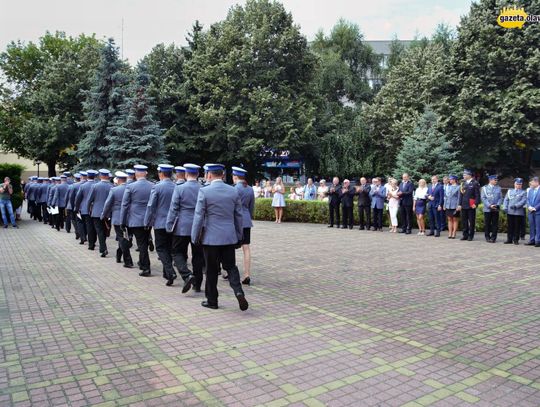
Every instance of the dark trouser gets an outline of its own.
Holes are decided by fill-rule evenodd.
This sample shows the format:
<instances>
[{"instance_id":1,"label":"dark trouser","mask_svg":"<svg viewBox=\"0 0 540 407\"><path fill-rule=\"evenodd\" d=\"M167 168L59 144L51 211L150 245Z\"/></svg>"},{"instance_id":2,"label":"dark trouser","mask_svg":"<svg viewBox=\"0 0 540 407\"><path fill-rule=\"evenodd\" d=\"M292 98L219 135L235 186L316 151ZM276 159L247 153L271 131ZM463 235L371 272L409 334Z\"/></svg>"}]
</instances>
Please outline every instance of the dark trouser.
<instances>
[{"instance_id":1,"label":"dark trouser","mask_svg":"<svg viewBox=\"0 0 540 407\"><path fill-rule=\"evenodd\" d=\"M338 202L338 204L334 204L330 203L329 205L329 209L330 225L332 225L336 224L339 228L340 222L340 206Z\"/></svg>"},{"instance_id":2,"label":"dark trouser","mask_svg":"<svg viewBox=\"0 0 540 407\"><path fill-rule=\"evenodd\" d=\"M173 236L172 247L172 255L176 266L180 275L184 281L192 274L187 265L188 253L188 246L191 245L192 260L193 274L195 278L194 286L200 287L203 279L204 255L202 246L191 243L191 236Z\"/></svg>"},{"instance_id":3,"label":"dark trouser","mask_svg":"<svg viewBox=\"0 0 540 407\"><path fill-rule=\"evenodd\" d=\"M430 204L428 209L429 211L429 215L430 231L433 235L434 231L436 231L439 235L443 227L445 213L442 210L438 211L436 206Z\"/></svg>"},{"instance_id":4,"label":"dark trouser","mask_svg":"<svg viewBox=\"0 0 540 407\"><path fill-rule=\"evenodd\" d=\"M217 305L218 301L218 292L217 287L218 277L218 273L220 270L220 264L227 271L228 279L230 285L236 295L244 295L241 284L239 272L235 260L235 249L234 245L215 246L209 246L205 245L203 248L206 265L206 280L205 291L208 304Z\"/></svg>"},{"instance_id":5,"label":"dark trouser","mask_svg":"<svg viewBox=\"0 0 540 407\"><path fill-rule=\"evenodd\" d=\"M42 216L41 218L40 216L40 221L43 219L44 224L49 222L49 214L47 208L47 203L41 203L40 205Z\"/></svg>"},{"instance_id":6,"label":"dark trouser","mask_svg":"<svg viewBox=\"0 0 540 407\"><path fill-rule=\"evenodd\" d=\"M68 209L66 211L65 224L64 226L67 233L70 233L72 224L72 217L73 215L72 210Z\"/></svg>"},{"instance_id":7,"label":"dark trouser","mask_svg":"<svg viewBox=\"0 0 540 407\"><path fill-rule=\"evenodd\" d=\"M523 241L525 239L526 231L526 220L525 216L523 216L519 219L520 223L520 236Z\"/></svg>"},{"instance_id":8,"label":"dark trouser","mask_svg":"<svg viewBox=\"0 0 540 407\"><path fill-rule=\"evenodd\" d=\"M472 239L474 238L476 218L476 209L469 208L467 209L462 209L461 211L462 221L462 225L463 237Z\"/></svg>"},{"instance_id":9,"label":"dark trouser","mask_svg":"<svg viewBox=\"0 0 540 407\"><path fill-rule=\"evenodd\" d=\"M412 224L413 214L412 206L408 205L402 205L400 206L400 210L402 225L402 231L405 232L411 232L412 228Z\"/></svg>"},{"instance_id":10,"label":"dark trouser","mask_svg":"<svg viewBox=\"0 0 540 407\"><path fill-rule=\"evenodd\" d=\"M507 229L508 227L507 236L507 241L514 242L519 242L521 234L521 223L525 218L525 216L516 215L512 215L508 214L507 217L508 222Z\"/></svg>"},{"instance_id":11,"label":"dark trouser","mask_svg":"<svg viewBox=\"0 0 540 407\"><path fill-rule=\"evenodd\" d=\"M499 211L493 211L489 212L484 212L484 228L485 238L489 240L496 240L497 236L498 229L499 215Z\"/></svg>"},{"instance_id":12,"label":"dark trouser","mask_svg":"<svg viewBox=\"0 0 540 407\"><path fill-rule=\"evenodd\" d=\"M342 206L343 227L348 227L352 229L353 227L353 206Z\"/></svg>"},{"instance_id":13,"label":"dark trouser","mask_svg":"<svg viewBox=\"0 0 540 407\"><path fill-rule=\"evenodd\" d=\"M63 229L64 228L65 214L65 208L58 208L59 212L56 216L55 221L56 221L55 224L57 230Z\"/></svg>"},{"instance_id":14,"label":"dark trouser","mask_svg":"<svg viewBox=\"0 0 540 407\"><path fill-rule=\"evenodd\" d=\"M371 209L369 205L359 205L358 208L359 217L360 229L364 229L365 228L369 229L371 226Z\"/></svg>"},{"instance_id":15,"label":"dark trouser","mask_svg":"<svg viewBox=\"0 0 540 407\"><path fill-rule=\"evenodd\" d=\"M33 213L34 219L36 219L41 222L43 220L42 213L42 208L41 203L35 203L35 205L33 209Z\"/></svg>"},{"instance_id":16,"label":"dark trouser","mask_svg":"<svg viewBox=\"0 0 540 407\"><path fill-rule=\"evenodd\" d=\"M124 265L133 265L133 261L130 253L129 246L129 241L125 237L120 225L114 225L114 228L116 236L116 241L118 242L117 257L122 258L123 256Z\"/></svg>"},{"instance_id":17,"label":"dark trouser","mask_svg":"<svg viewBox=\"0 0 540 407\"><path fill-rule=\"evenodd\" d=\"M79 218L74 212L75 224L75 229L77 232L82 243L88 239L87 232L86 224L81 214L81 218Z\"/></svg>"},{"instance_id":18,"label":"dark trouser","mask_svg":"<svg viewBox=\"0 0 540 407\"><path fill-rule=\"evenodd\" d=\"M136 239L136 243L139 250L139 268L144 271L150 271L150 261L148 249L148 245L150 236L150 230L148 230L144 227L133 227L129 229L130 231Z\"/></svg>"},{"instance_id":19,"label":"dark trouser","mask_svg":"<svg viewBox=\"0 0 540 407\"><path fill-rule=\"evenodd\" d=\"M106 238L106 233L104 221L97 217L91 217L92 220L96 235L99 242L99 249L100 253L103 253L107 251Z\"/></svg>"},{"instance_id":20,"label":"dark trouser","mask_svg":"<svg viewBox=\"0 0 540 407\"><path fill-rule=\"evenodd\" d=\"M373 208L373 228L374 226L375 230L379 230L382 229L383 225L383 209L381 208L382 209Z\"/></svg>"},{"instance_id":21,"label":"dark trouser","mask_svg":"<svg viewBox=\"0 0 540 407\"><path fill-rule=\"evenodd\" d=\"M159 259L163 266L163 277L168 280L174 278L176 275L175 271L173 267L172 248L173 235L171 233L167 233L165 229L154 229L155 245L155 249Z\"/></svg>"},{"instance_id":22,"label":"dark trouser","mask_svg":"<svg viewBox=\"0 0 540 407\"><path fill-rule=\"evenodd\" d=\"M88 245L89 249L94 249L95 247L96 241L97 239L95 227L93 223L93 221L90 215L82 215L82 220L84 223L86 228L86 232L88 241Z\"/></svg>"},{"instance_id":23,"label":"dark trouser","mask_svg":"<svg viewBox=\"0 0 540 407\"><path fill-rule=\"evenodd\" d=\"M35 217L35 200L28 200L27 211L28 214L30 214L30 217L33 218Z\"/></svg>"}]
</instances>

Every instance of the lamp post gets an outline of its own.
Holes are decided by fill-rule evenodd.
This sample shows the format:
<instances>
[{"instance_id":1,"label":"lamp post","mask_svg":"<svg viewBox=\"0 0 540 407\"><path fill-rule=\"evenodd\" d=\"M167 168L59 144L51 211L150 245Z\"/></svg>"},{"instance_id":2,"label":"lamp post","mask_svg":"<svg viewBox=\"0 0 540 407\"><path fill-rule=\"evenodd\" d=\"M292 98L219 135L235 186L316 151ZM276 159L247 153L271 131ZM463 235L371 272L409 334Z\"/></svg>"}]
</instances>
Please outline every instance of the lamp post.
<instances>
[{"instance_id":1,"label":"lamp post","mask_svg":"<svg viewBox=\"0 0 540 407\"><path fill-rule=\"evenodd\" d=\"M42 162L41 160L36 160L35 159L34 164L37 165L37 175L39 178L40 172L39 167Z\"/></svg>"}]
</instances>

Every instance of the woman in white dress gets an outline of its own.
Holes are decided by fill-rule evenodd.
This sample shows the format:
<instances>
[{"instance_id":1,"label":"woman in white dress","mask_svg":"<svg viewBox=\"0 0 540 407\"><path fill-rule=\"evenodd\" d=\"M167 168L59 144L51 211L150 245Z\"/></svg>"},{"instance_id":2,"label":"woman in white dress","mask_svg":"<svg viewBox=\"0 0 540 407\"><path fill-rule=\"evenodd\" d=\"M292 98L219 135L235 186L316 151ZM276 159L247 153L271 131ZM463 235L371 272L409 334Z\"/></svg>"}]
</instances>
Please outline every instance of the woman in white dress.
<instances>
[{"instance_id":1,"label":"woman in white dress","mask_svg":"<svg viewBox=\"0 0 540 407\"><path fill-rule=\"evenodd\" d=\"M323 201L327 202L329 198L328 197L329 188L326 184L326 180L322 179L319 184L319 186L317 189L317 198L319 201Z\"/></svg>"},{"instance_id":2,"label":"woman in white dress","mask_svg":"<svg viewBox=\"0 0 540 407\"><path fill-rule=\"evenodd\" d=\"M261 197L262 193L262 189L259 182L260 181L256 181L254 186L252 187L255 199Z\"/></svg>"},{"instance_id":3,"label":"woman in white dress","mask_svg":"<svg viewBox=\"0 0 540 407\"><path fill-rule=\"evenodd\" d=\"M399 207L399 195L398 197L399 188L395 179L391 179L388 184L387 194L388 202L388 207L390 215L391 225L390 232L395 233L397 232L398 222L397 214Z\"/></svg>"},{"instance_id":4,"label":"woman in white dress","mask_svg":"<svg viewBox=\"0 0 540 407\"><path fill-rule=\"evenodd\" d=\"M273 186L272 191L274 195L273 197L272 206L274 207L276 220L274 221L280 224L283 216L283 208L286 206L284 196L285 189L281 177L277 177Z\"/></svg>"}]
</instances>

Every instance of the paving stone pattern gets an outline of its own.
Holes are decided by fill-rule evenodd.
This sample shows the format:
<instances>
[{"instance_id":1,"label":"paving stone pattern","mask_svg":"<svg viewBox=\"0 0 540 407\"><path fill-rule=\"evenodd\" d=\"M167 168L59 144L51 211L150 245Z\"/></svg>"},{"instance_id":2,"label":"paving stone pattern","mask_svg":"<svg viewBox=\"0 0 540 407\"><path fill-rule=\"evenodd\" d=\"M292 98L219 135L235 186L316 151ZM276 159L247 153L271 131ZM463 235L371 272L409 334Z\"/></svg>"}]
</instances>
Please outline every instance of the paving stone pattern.
<instances>
[{"instance_id":1,"label":"paving stone pattern","mask_svg":"<svg viewBox=\"0 0 540 407\"><path fill-rule=\"evenodd\" d=\"M182 295L178 284L166 288L155 253L151 254L153 277L140 278L135 269L125 269L111 257L104 259L75 242L74 236L25 219L18 229L0 230L0 406L222 406L427 406L540 406L540 248L486 243L479 238L473 242L375 232L329 229L320 225L256 222L252 234L254 284L245 291L251 309L241 313L227 283L220 279L220 311L201 308L202 293ZM242 251L237 251L240 270ZM109 252L116 245L109 239Z\"/></svg>"}]
</instances>

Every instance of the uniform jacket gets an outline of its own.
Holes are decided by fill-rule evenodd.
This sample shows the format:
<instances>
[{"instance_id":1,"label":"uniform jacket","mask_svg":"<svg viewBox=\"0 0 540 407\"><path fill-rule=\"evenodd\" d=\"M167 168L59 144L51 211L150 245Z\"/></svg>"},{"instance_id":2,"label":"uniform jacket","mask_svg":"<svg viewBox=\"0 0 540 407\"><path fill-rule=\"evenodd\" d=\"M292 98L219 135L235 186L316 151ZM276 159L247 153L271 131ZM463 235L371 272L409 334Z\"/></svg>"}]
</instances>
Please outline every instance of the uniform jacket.
<instances>
[{"instance_id":1,"label":"uniform jacket","mask_svg":"<svg viewBox=\"0 0 540 407\"><path fill-rule=\"evenodd\" d=\"M503 201L503 210L509 215L525 216L525 209L527 202L527 195L525 190L521 189L509 189Z\"/></svg>"},{"instance_id":2,"label":"uniform jacket","mask_svg":"<svg viewBox=\"0 0 540 407\"><path fill-rule=\"evenodd\" d=\"M96 218L100 218L107 198L112 187L112 184L108 181L100 181L96 182L90 193L89 202L88 202L91 217Z\"/></svg>"},{"instance_id":3,"label":"uniform jacket","mask_svg":"<svg viewBox=\"0 0 540 407\"><path fill-rule=\"evenodd\" d=\"M69 185L66 183L61 183L55 187L53 196L52 201L52 206L57 206L60 208L65 208L67 203L67 196Z\"/></svg>"},{"instance_id":4,"label":"uniform jacket","mask_svg":"<svg viewBox=\"0 0 540 407\"><path fill-rule=\"evenodd\" d=\"M341 189L339 194L341 203L343 207L352 207L355 193L355 190L350 184L347 191L345 191L343 186Z\"/></svg>"},{"instance_id":5,"label":"uniform jacket","mask_svg":"<svg viewBox=\"0 0 540 407\"><path fill-rule=\"evenodd\" d=\"M503 197L501 188L498 185L492 186L489 184L481 187L481 200L483 204L483 212L491 212L490 205L496 205L501 207L503 203Z\"/></svg>"},{"instance_id":6,"label":"uniform jacket","mask_svg":"<svg viewBox=\"0 0 540 407\"><path fill-rule=\"evenodd\" d=\"M191 236L193 242L211 246L234 245L241 241L243 237L242 204L237 189L227 184L220 180L214 180L209 186L201 188L198 195L195 211Z\"/></svg>"},{"instance_id":7,"label":"uniform jacket","mask_svg":"<svg viewBox=\"0 0 540 407\"><path fill-rule=\"evenodd\" d=\"M170 179L164 179L153 186L147 206L144 219L145 226L149 227L153 227L156 229L165 229L168 214L171 204L172 197L176 184Z\"/></svg>"},{"instance_id":8,"label":"uniform jacket","mask_svg":"<svg viewBox=\"0 0 540 407\"><path fill-rule=\"evenodd\" d=\"M371 203L371 208L376 209L384 209L384 205L387 193L386 189L384 186L380 185L381 186L372 186L370 191Z\"/></svg>"},{"instance_id":9,"label":"uniform jacket","mask_svg":"<svg viewBox=\"0 0 540 407\"><path fill-rule=\"evenodd\" d=\"M469 183L465 182L462 183L460 189L458 200L458 204L464 209L471 209L470 200L474 200L476 206L479 204L480 198L479 184L476 180L472 179Z\"/></svg>"},{"instance_id":10,"label":"uniform jacket","mask_svg":"<svg viewBox=\"0 0 540 407\"><path fill-rule=\"evenodd\" d=\"M428 187L428 196L433 196L435 200L431 201L429 198L427 202L435 208L439 206L443 207L444 203L444 188L442 184L440 183L434 184L436 185L430 184Z\"/></svg>"},{"instance_id":11,"label":"uniform jacket","mask_svg":"<svg viewBox=\"0 0 540 407\"><path fill-rule=\"evenodd\" d=\"M365 206L369 207L371 204L371 200L370 193L371 185L367 184L358 186L363 190L357 193L358 197L358 206Z\"/></svg>"},{"instance_id":12,"label":"uniform jacket","mask_svg":"<svg viewBox=\"0 0 540 407\"><path fill-rule=\"evenodd\" d=\"M48 187L47 198L47 206L55 206L52 204L53 200L54 192L57 186L56 182L55 184L51 184L49 188Z\"/></svg>"},{"instance_id":13,"label":"uniform jacket","mask_svg":"<svg viewBox=\"0 0 540 407\"><path fill-rule=\"evenodd\" d=\"M242 182L238 182L235 186L239 193L242 205L243 224L243 228L249 228L253 227L252 219L254 212L255 203L255 199L252 187Z\"/></svg>"},{"instance_id":14,"label":"uniform jacket","mask_svg":"<svg viewBox=\"0 0 540 407\"><path fill-rule=\"evenodd\" d=\"M90 215L89 200L91 191L95 184L95 180L88 180L82 184L79 188L75 200L75 211L79 212L83 215Z\"/></svg>"},{"instance_id":15,"label":"uniform jacket","mask_svg":"<svg viewBox=\"0 0 540 407\"><path fill-rule=\"evenodd\" d=\"M126 184L122 184L117 186L110 189L109 193L105 202L101 216L100 216L102 220L109 218L111 219L111 224L114 225L119 226L122 224L120 216L122 200L126 188Z\"/></svg>"},{"instance_id":16,"label":"uniform jacket","mask_svg":"<svg viewBox=\"0 0 540 407\"><path fill-rule=\"evenodd\" d=\"M38 189L39 188L37 183L30 183L27 190L27 199L30 201L35 201L36 197L36 192Z\"/></svg>"},{"instance_id":17,"label":"uniform jacket","mask_svg":"<svg viewBox=\"0 0 540 407\"><path fill-rule=\"evenodd\" d=\"M333 186L335 185L331 184L328 191L329 203L331 205L340 205L340 201L341 185ZM334 192L330 192L333 187L335 190Z\"/></svg>"},{"instance_id":18,"label":"uniform jacket","mask_svg":"<svg viewBox=\"0 0 540 407\"><path fill-rule=\"evenodd\" d=\"M409 182L401 182L399 186L399 191L397 192L402 192L402 195L400 197L400 205L403 206L413 206L413 202L414 186L411 180L407 181Z\"/></svg>"},{"instance_id":19,"label":"uniform jacket","mask_svg":"<svg viewBox=\"0 0 540 407\"><path fill-rule=\"evenodd\" d=\"M42 203L46 203L47 201L49 184L41 183L43 184L39 184L38 183L39 187L36 191L36 202L41 204Z\"/></svg>"},{"instance_id":20,"label":"uniform jacket","mask_svg":"<svg viewBox=\"0 0 540 407\"><path fill-rule=\"evenodd\" d=\"M460 185L447 185L445 192L444 201L444 209L456 209L459 204Z\"/></svg>"},{"instance_id":21,"label":"uniform jacket","mask_svg":"<svg viewBox=\"0 0 540 407\"><path fill-rule=\"evenodd\" d=\"M122 224L131 227L145 227L144 219L153 184L149 181L145 179L140 179L138 180L127 184L123 197L120 216Z\"/></svg>"},{"instance_id":22,"label":"uniform jacket","mask_svg":"<svg viewBox=\"0 0 540 407\"><path fill-rule=\"evenodd\" d=\"M537 213L540 213L540 188L537 188L536 197L534 197L534 189L530 188L528 192L527 201L527 207L533 207L536 209Z\"/></svg>"},{"instance_id":23,"label":"uniform jacket","mask_svg":"<svg viewBox=\"0 0 540 407\"><path fill-rule=\"evenodd\" d=\"M82 184L82 182L77 182L70 186L70 191L68 191L68 198L70 202L71 209L75 211L75 202L78 191Z\"/></svg>"},{"instance_id":24,"label":"uniform jacket","mask_svg":"<svg viewBox=\"0 0 540 407\"><path fill-rule=\"evenodd\" d=\"M175 186L170 206L167 217L166 228L168 232L172 232L177 236L191 236L194 214L198 196L201 185L195 180L190 180Z\"/></svg>"}]
</instances>

